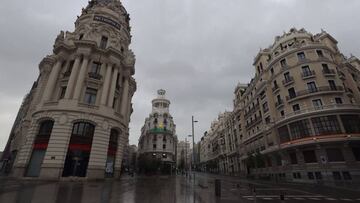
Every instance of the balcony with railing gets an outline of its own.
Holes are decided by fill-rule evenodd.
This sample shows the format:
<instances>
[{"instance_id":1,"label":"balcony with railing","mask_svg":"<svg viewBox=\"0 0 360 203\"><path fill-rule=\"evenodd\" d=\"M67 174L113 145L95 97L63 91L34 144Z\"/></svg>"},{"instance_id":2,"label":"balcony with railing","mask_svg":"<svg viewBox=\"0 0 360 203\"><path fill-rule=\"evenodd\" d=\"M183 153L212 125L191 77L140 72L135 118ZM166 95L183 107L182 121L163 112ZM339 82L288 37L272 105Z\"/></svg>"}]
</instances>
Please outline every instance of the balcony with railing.
<instances>
[{"instance_id":1,"label":"balcony with railing","mask_svg":"<svg viewBox=\"0 0 360 203\"><path fill-rule=\"evenodd\" d=\"M258 109L259 109L259 105L260 107L259 103L256 103L254 107L252 107L249 111L245 112L244 116L245 118L252 114L253 113Z\"/></svg>"},{"instance_id":2,"label":"balcony with railing","mask_svg":"<svg viewBox=\"0 0 360 203\"><path fill-rule=\"evenodd\" d=\"M341 86L321 86L323 87L319 87L311 89L310 89L299 91L292 95L286 96L286 100L288 101L293 99L303 97L311 94L323 92L325 93L325 92L342 91L345 89Z\"/></svg>"},{"instance_id":3,"label":"balcony with railing","mask_svg":"<svg viewBox=\"0 0 360 203\"><path fill-rule=\"evenodd\" d=\"M275 102L275 107L278 108L284 105L284 103L282 99L279 100Z\"/></svg>"},{"instance_id":4,"label":"balcony with railing","mask_svg":"<svg viewBox=\"0 0 360 203\"><path fill-rule=\"evenodd\" d=\"M274 85L276 86L272 87L272 90L274 93L278 91L279 90L279 86L278 85Z\"/></svg>"},{"instance_id":5,"label":"balcony with railing","mask_svg":"<svg viewBox=\"0 0 360 203\"><path fill-rule=\"evenodd\" d=\"M305 79L311 78L315 77L315 71L313 70L309 71L306 71L302 73L302 78Z\"/></svg>"},{"instance_id":6,"label":"balcony with railing","mask_svg":"<svg viewBox=\"0 0 360 203\"><path fill-rule=\"evenodd\" d=\"M287 86L293 83L294 82L294 78L291 76L287 77L286 76L285 80L282 81L283 85L286 86Z\"/></svg>"},{"instance_id":7,"label":"balcony with railing","mask_svg":"<svg viewBox=\"0 0 360 203\"><path fill-rule=\"evenodd\" d=\"M331 104L329 105L315 106L307 108L306 108L289 113L284 116L279 120L276 122L280 122L286 119L287 119L299 116L304 116L304 114L316 112L320 112L327 111L334 109L341 110L348 110L346 109L360 111L360 105L350 104Z\"/></svg>"},{"instance_id":8,"label":"balcony with railing","mask_svg":"<svg viewBox=\"0 0 360 203\"><path fill-rule=\"evenodd\" d=\"M335 76L336 74L335 70L333 69L323 69L323 74L326 76Z\"/></svg>"},{"instance_id":9,"label":"balcony with railing","mask_svg":"<svg viewBox=\"0 0 360 203\"><path fill-rule=\"evenodd\" d=\"M247 129L261 122L262 120L262 118L260 117L258 117L256 118L250 122L251 123L246 124L246 127Z\"/></svg>"},{"instance_id":10,"label":"balcony with railing","mask_svg":"<svg viewBox=\"0 0 360 203\"><path fill-rule=\"evenodd\" d=\"M71 73L71 71L67 71L63 73L63 78L67 78L70 77Z\"/></svg>"},{"instance_id":11,"label":"balcony with railing","mask_svg":"<svg viewBox=\"0 0 360 203\"><path fill-rule=\"evenodd\" d=\"M97 80L101 80L102 79L102 75L98 73L90 72L88 74L89 78L96 79Z\"/></svg>"}]
</instances>

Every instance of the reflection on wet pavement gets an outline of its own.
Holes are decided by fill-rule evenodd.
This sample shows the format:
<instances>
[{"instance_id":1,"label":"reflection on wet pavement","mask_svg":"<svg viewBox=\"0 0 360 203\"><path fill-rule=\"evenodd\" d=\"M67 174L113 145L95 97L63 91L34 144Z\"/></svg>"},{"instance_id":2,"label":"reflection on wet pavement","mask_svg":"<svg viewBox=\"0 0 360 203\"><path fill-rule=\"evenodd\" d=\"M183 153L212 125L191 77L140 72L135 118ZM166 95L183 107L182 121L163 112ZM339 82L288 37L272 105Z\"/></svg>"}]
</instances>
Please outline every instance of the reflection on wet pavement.
<instances>
[{"instance_id":1,"label":"reflection on wet pavement","mask_svg":"<svg viewBox=\"0 0 360 203\"><path fill-rule=\"evenodd\" d=\"M114 202L119 203L125 202L128 203L136 202L134 203L185 202L202 202L206 203L217 202L212 190L193 186L193 181L181 176L154 176L150 177L136 177L138 178L125 177L118 181L81 182L39 182L27 181L5 180L0 180L0 203L60 203L110 203Z\"/></svg>"}]
</instances>

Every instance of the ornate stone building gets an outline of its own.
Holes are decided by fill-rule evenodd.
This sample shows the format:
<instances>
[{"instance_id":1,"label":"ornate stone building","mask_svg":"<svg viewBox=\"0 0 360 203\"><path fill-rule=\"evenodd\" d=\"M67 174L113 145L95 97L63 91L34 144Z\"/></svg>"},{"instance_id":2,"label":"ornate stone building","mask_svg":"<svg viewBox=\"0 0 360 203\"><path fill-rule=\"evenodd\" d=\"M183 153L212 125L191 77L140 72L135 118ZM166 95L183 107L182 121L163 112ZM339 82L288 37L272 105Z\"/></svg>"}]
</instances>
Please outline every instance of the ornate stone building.
<instances>
[{"instance_id":1,"label":"ornate stone building","mask_svg":"<svg viewBox=\"0 0 360 203\"><path fill-rule=\"evenodd\" d=\"M289 32L275 38L275 42L269 47L260 51L254 60L255 76L247 86L238 86L235 91L234 108L224 125L225 132L223 145L227 148L226 156L228 164L225 164L225 173L237 172L242 175L307 182L322 182L326 181L335 182L360 180L360 61L355 57L346 58L338 49L337 42L331 35L324 31L318 34L314 35L303 29L298 30L293 28ZM229 159L235 146L239 171L235 168L229 167L234 160ZM221 162L218 166L221 170Z\"/></svg>"},{"instance_id":2,"label":"ornate stone building","mask_svg":"<svg viewBox=\"0 0 360 203\"><path fill-rule=\"evenodd\" d=\"M176 131L176 126L174 123L173 118L169 112L170 101L165 97L166 90L158 90L158 97L152 100L152 111L148 118L145 119L145 123L141 130L141 135L139 139L138 149L138 153L140 157L145 157L153 161L161 161L161 167L165 169L168 173L170 169L174 169L176 161L177 140Z\"/></svg>"},{"instance_id":3,"label":"ornate stone building","mask_svg":"<svg viewBox=\"0 0 360 203\"><path fill-rule=\"evenodd\" d=\"M15 177L35 177L57 179L70 176L93 178L118 177L120 173L123 149L128 139L130 116L132 112L131 100L136 88L136 83L133 77L134 73L135 56L129 48L131 40L129 20L129 16L119 0L91 0L75 22L75 30L71 32L61 32L56 39L54 46L53 53L42 60L39 66L40 74L31 91L24 101L12 130L3 158L13 163L10 174Z\"/></svg>"}]
</instances>

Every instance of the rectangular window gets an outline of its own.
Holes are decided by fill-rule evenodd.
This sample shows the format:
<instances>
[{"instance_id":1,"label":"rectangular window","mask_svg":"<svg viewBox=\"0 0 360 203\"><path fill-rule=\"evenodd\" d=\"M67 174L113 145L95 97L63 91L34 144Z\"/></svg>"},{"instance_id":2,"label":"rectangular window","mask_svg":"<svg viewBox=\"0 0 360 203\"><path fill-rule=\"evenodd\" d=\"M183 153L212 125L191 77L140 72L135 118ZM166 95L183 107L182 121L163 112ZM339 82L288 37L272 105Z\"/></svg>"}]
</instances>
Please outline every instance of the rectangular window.
<instances>
[{"instance_id":1,"label":"rectangular window","mask_svg":"<svg viewBox=\"0 0 360 203\"><path fill-rule=\"evenodd\" d=\"M360 147L352 147L352 150L356 161L360 161Z\"/></svg>"},{"instance_id":2,"label":"rectangular window","mask_svg":"<svg viewBox=\"0 0 360 203\"><path fill-rule=\"evenodd\" d=\"M313 118L311 118L315 133L315 135L327 135L341 133L341 132L337 118L335 115L331 115L333 116L325 116Z\"/></svg>"},{"instance_id":3,"label":"rectangular window","mask_svg":"<svg viewBox=\"0 0 360 203\"><path fill-rule=\"evenodd\" d=\"M298 164L298 162L296 152L293 152L289 153L291 164Z\"/></svg>"},{"instance_id":4,"label":"rectangular window","mask_svg":"<svg viewBox=\"0 0 360 203\"><path fill-rule=\"evenodd\" d=\"M96 102L97 89L89 88L87 88L85 94L85 103L90 104L95 104Z\"/></svg>"},{"instance_id":5,"label":"rectangular window","mask_svg":"<svg viewBox=\"0 0 360 203\"><path fill-rule=\"evenodd\" d=\"M297 53L298 60L301 61L305 59L305 55L304 52L299 52L301 53Z\"/></svg>"},{"instance_id":6,"label":"rectangular window","mask_svg":"<svg viewBox=\"0 0 360 203\"><path fill-rule=\"evenodd\" d=\"M317 92L317 88L315 82L311 82L307 83L308 90L310 93L315 92Z\"/></svg>"},{"instance_id":7,"label":"rectangular window","mask_svg":"<svg viewBox=\"0 0 360 203\"><path fill-rule=\"evenodd\" d=\"M316 163L317 161L316 155L314 150L306 150L308 151L303 151L303 154L305 163Z\"/></svg>"},{"instance_id":8,"label":"rectangular window","mask_svg":"<svg viewBox=\"0 0 360 203\"><path fill-rule=\"evenodd\" d=\"M153 144L153 149L156 149L156 144Z\"/></svg>"},{"instance_id":9,"label":"rectangular window","mask_svg":"<svg viewBox=\"0 0 360 203\"><path fill-rule=\"evenodd\" d=\"M64 86L62 87L61 87L59 99L63 99L65 95L67 87L68 86Z\"/></svg>"},{"instance_id":10,"label":"rectangular window","mask_svg":"<svg viewBox=\"0 0 360 203\"><path fill-rule=\"evenodd\" d=\"M273 89L275 90L278 89L278 85L276 80L275 79L273 83L274 85Z\"/></svg>"},{"instance_id":11,"label":"rectangular window","mask_svg":"<svg viewBox=\"0 0 360 203\"><path fill-rule=\"evenodd\" d=\"M285 68L287 66L286 59L283 59L280 61L281 67Z\"/></svg>"},{"instance_id":12,"label":"rectangular window","mask_svg":"<svg viewBox=\"0 0 360 203\"><path fill-rule=\"evenodd\" d=\"M289 127L291 132L292 138L294 140L303 138L308 137L311 135L311 129L309 121L306 118L305 120L295 121L297 122L290 123Z\"/></svg>"},{"instance_id":13,"label":"rectangular window","mask_svg":"<svg viewBox=\"0 0 360 203\"><path fill-rule=\"evenodd\" d=\"M267 102L263 103L262 107L263 105L263 109L264 113L268 111L269 110L268 105L268 103Z\"/></svg>"},{"instance_id":14,"label":"rectangular window","mask_svg":"<svg viewBox=\"0 0 360 203\"><path fill-rule=\"evenodd\" d=\"M324 57L322 50L316 50L316 52L319 58L320 57Z\"/></svg>"},{"instance_id":15,"label":"rectangular window","mask_svg":"<svg viewBox=\"0 0 360 203\"><path fill-rule=\"evenodd\" d=\"M360 133L360 120L359 115L340 115L341 120L345 129L346 133Z\"/></svg>"},{"instance_id":16,"label":"rectangular window","mask_svg":"<svg viewBox=\"0 0 360 203\"><path fill-rule=\"evenodd\" d=\"M107 37L103 36L102 36L100 44L100 48L103 49L105 49L107 47L108 39Z\"/></svg>"},{"instance_id":17,"label":"rectangular window","mask_svg":"<svg viewBox=\"0 0 360 203\"><path fill-rule=\"evenodd\" d=\"M321 180L322 179L322 175L321 172L315 172L315 177L317 180Z\"/></svg>"},{"instance_id":18,"label":"rectangular window","mask_svg":"<svg viewBox=\"0 0 360 203\"><path fill-rule=\"evenodd\" d=\"M341 180L341 176L340 172L336 171L334 171L333 174L333 179L336 180Z\"/></svg>"},{"instance_id":19,"label":"rectangular window","mask_svg":"<svg viewBox=\"0 0 360 203\"><path fill-rule=\"evenodd\" d=\"M292 106L294 112L300 111L300 105L298 104L296 104Z\"/></svg>"},{"instance_id":20,"label":"rectangular window","mask_svg":"<svg viewBox=\"0 0 360 203\"><path fill-rule=\"evenodd\" d=\"M296 93L294 88L292 87L293 88L289 88L288 91L290 99L291 99L296 97Z\"/></svg>"},{"instance_id":21,"label":"rectangular window","mask_svg":"<svg viewBox=\"0 0 360 203\"><path fill-rule=\"evenodd\" d=\"M75 62L73 59L72 62L71 60L67 70L65 71L71 73Z\"/></svg>"},{"instance_id":22,"label":"rectangular window","mask_svg":"<svg viewBox=\"0 0 360 203\"><path fill-rule=\"evenodd\" d=\"M166 145L164 143L163 145L163 149L166 149Z\"/></svg>"},{"instance_id":23,"label":"rectangular window","mask_svg":"<svg viewBox=\"0 0 360 203\"><path fill-rule=\"evenodd\" d=\"M287 82L291 81L291 77L289 72L285 72L287 73L284 73L284 77L286 83Z\"/></svg>"},{"instance_id":24,"label":"rectangular window","mask_svg":"<svg viewBox=\"0 0 360 203\"><path fill-rule=\"evenodd\" d=\"M91 67L91 73L98 74L100 73L101 65L101 63L97 62L93 62L92 66Z\"/></svg>"},{"instance_id":25,"label":"rectangular window","mask_svg":"<svg viewBox=\"0 0 360 203\"><path fill-rule=\"evenodd\" d=\"M340 162L344 161L343 153L342 153L341 149L337 148L329 148L327 149L326 150L326 151L329 163L330 162Z\"/></svg>"},{"instance_id":26,"label":"rectangular window","mask_svg":"<svg viewBox=\"0 0 360 203\"><path fill-rule=\"evenodd\" d=\"M335 99L336 104L342 104L343 103L341 98L338 97L336 98Z\"/></svg>"},{"instance_id":27,"label":"rectangular window","mask_svg":"<svg viewBox=\"0 0 360 203\"><path fill-rule=\"evenodd\" d=\"M322 64L323 70L325 73L329 73L330 72L329 68L327 64Z\"/></svg>"},{"instance_id":28,"label":"rectangular window","mask_svg":"<svg viewBox=\"0 0 360 203\"><path fill-rule=\"evenodd\" d=\"M312 172L308 172L308 179L313 180L314 178L314 173Z\"/></svg>"},{"instance_id":29,"label":"rectangular window","mask_svg":"<svg viewBox=\"0 0 360 203\"><path fill-rule=\"evenodd\" d=\"M280 143L284 143L290 141L290 137L288 129L286 125L284 126L283 126L279 128L278 127L278 132L280 140Z\"/></svg>"},{"instance_id":30,"label":"rectangular window","mask_svg":"<svg viewBox=\"0 0 360 203\"><path fill-rule=\"evenodd\" d=\"M343 171L342 173L344 181L345 180L352 180L350 173L348 171Z\"/></svg>"},{"instance_id":31,"label":"rectangular window","mask_svg":"<svg viewBox=\"0 0 360 203\"><path fill-rule=\"evenodd\" d=\"M303 66L302 69L303 77L306 77L312 75L311 71L309 67L310 66Z\"/></svg>"},{"instance_id":32,"label":"rectangular window","mask_svg":"<svg viewBox=\"0 0 360 203\"><path fill-rule=\"evenodd\" d=\"M321 99L314 99L316 100L312 100L313 105L316 109L320 109L322 107L322 103Z\"/></svg>"},{"instance_id":33,"label":"rectangular window","mask_svg":"<svg viewBox=\"0 0 360 203\"><path fill-rule=\"evenodd\" d=\"M337 88L336 89L336 85L334 81L335 80L328 80L329 86L331 90L336 90Z\"/></svg>"}]
</instances>

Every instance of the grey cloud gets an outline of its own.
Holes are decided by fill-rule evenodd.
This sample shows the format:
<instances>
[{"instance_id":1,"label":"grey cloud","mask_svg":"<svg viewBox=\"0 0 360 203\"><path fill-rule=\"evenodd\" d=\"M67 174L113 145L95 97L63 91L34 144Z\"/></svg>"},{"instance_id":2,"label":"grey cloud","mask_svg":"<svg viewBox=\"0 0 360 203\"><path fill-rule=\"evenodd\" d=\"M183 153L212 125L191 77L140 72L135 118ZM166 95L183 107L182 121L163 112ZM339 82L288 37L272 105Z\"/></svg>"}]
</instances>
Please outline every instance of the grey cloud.
<instances>
[{"instance_id":1,"label":"grey cloud","mask_svg":"<svg viewBox=\"0 0 360 203\"><path fill-rule=\"evenodd\" d=\"M292 27L303 28L313 33L318 33L322 27L337 39L341 50L346 54L360 55L359 27L360 17L357 10L360 6L360 1L354 0L326 0L227 0L223 1L207 0L124 0L123 4L130 13L133 39L131 47L134 51L137 59L135 76L138 83L138 90L133 98L134 110L131 120L130 142L136 145L145 117L151 112L151 101L156 95L156 89L165 88L171 101L171 112L177 125L177 131L180 139L191 133L191 114L199 120L196 126L197 141L220 111L231 110L234 88L238 82L248 83L254 75L253 60L260 48L265 48L272 44L275 36L280 35ZM54 0L50 1L42 0L17 0L0 3L0 37L1 41L0 52L0 91L1 95L0 118L0 149L3 147L11 127L12 121L5 122L2 118L9 116L14 118L22 98L38 75L37 66L41 59L50 52L55 38L60 30L72 30L74 21L88 1Z\"/></svg>"}]
</instances>

